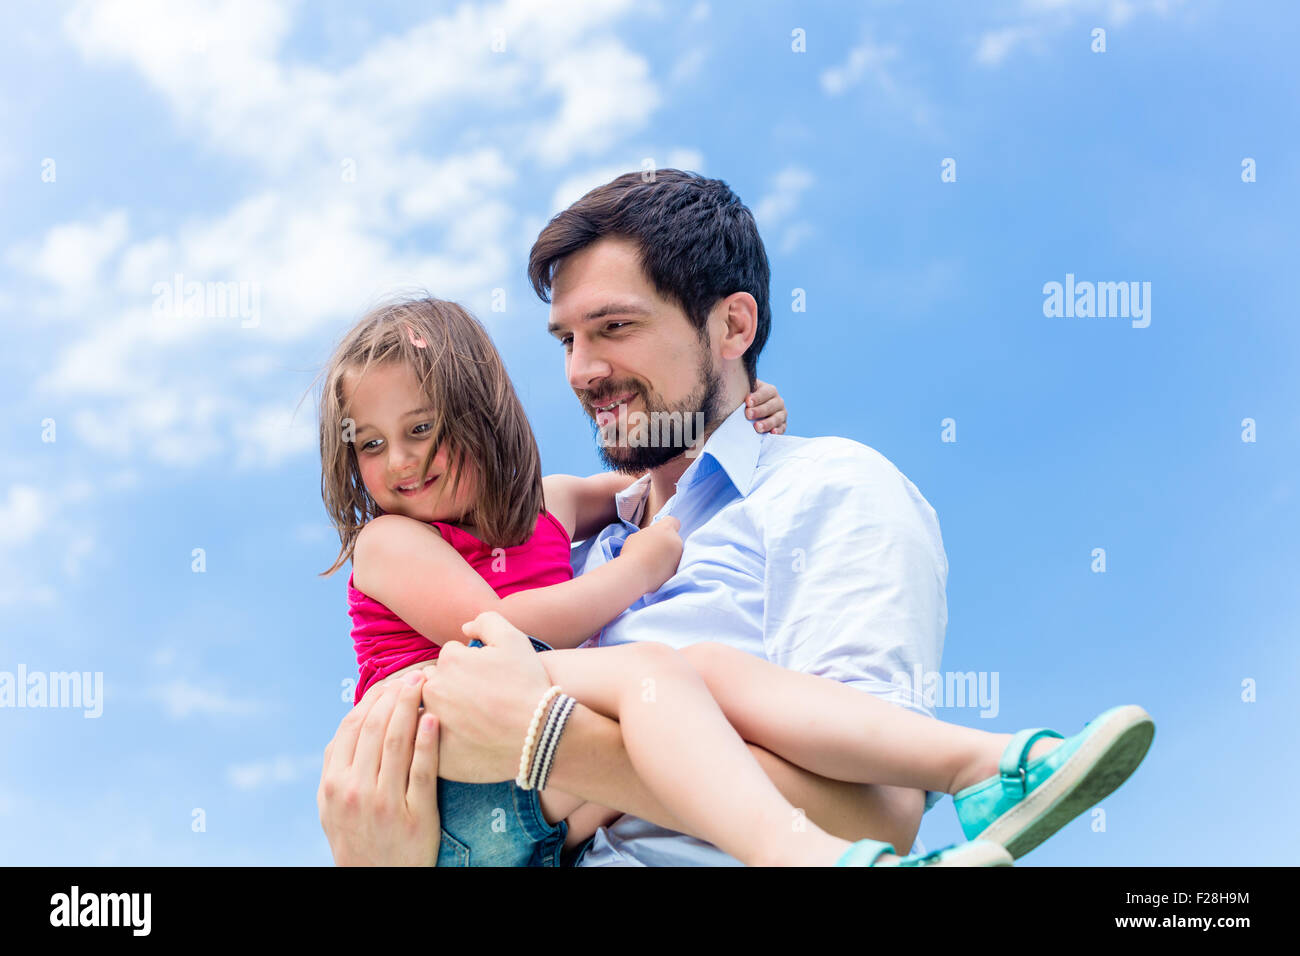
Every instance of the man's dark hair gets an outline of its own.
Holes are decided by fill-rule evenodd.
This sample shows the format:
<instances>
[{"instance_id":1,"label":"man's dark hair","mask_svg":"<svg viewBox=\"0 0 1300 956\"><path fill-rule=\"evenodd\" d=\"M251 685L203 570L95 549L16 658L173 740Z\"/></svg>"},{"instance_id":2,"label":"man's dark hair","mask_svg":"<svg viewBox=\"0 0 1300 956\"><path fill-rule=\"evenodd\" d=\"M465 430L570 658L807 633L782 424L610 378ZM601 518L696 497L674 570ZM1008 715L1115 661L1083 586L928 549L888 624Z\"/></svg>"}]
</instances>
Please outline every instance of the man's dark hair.
<instances>
[{"instance_id":1,"label":"man's dark hair","mask_svg":"<svg viewBox=\"0 0 1300 956\"><path fill-rule=\"evenodd\" d=\"M658 169L647 183L640 172L629 172L593 190L551 219L531 248L528 272L531 283L541 301L548 302L555 271L564 258L609 235L631 239L639 245L643 269L659 295L679 304L702 336L710 309L722 298L741 291L751 294L757 303L756 334L743 359L751 390L755 385L757 360L770 331L769 263L752 214L725 182L676 169Z\"/></svg>"}]
</instances>

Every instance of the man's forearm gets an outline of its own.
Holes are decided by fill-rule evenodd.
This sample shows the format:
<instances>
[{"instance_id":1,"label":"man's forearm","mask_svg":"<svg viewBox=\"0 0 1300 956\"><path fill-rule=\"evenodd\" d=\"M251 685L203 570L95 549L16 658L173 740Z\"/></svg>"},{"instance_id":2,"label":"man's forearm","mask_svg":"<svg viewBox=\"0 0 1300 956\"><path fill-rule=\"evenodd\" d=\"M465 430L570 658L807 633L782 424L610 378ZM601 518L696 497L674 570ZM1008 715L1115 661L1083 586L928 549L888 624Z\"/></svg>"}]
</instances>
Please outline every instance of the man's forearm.
<instances>
[{"instance_id":1,"label":"man's forearm","mask_svg":"<svg viewBox=\"0 0 1300 956\"><path fill-rule=\"evenodd\" d=\"M794 765L754 744L748 746L767 774L790 803L827 832L848 840L871 838L893 843L904 854L914 841L924 807L924 792L880 785L851 783L824 778ZM620 724L579 704L575 707L556 750L549 785L589 801L616 809L678 832L689 832L641 781L624 747Z\"/></svg>"}]
</instances>

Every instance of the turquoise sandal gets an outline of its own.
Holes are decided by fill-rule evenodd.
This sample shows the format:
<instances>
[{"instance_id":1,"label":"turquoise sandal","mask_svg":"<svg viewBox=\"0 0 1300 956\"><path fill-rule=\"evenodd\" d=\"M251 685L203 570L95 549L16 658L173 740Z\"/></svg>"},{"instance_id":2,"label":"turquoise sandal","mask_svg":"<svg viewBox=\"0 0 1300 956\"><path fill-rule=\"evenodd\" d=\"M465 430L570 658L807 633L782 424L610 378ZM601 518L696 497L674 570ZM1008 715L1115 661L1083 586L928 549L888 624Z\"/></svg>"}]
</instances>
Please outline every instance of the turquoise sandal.
<instances>
[{"instance_id":1,"label":"turquoise sandal","mask_svg":"<svg viewBox=\"0 0 1300 956\"><path fill-rule=\"evenodd\" d=\"M1148 752L1156 728L1149 714L1139 706L1127 705L1109 709L1086 724L1084 730L1068 739L1053 730L1039 728L1018 731L1007 746L999 763L999 774L954 794L954 804L965 836L973 841L976 837L1003 845L1014 859L1027 854L1071 820L1115 791L1134 771ZM1027 763L1032 743L1044 737L1059 737L1065 741L1041 758Z\"/></svg>"},{"instance_id":2,"label":"turquoise sandal","mask_svg":"<svg viewBox=\"0 0 1300 956\"><path fill-rule=\"evenodd\" d=\"M924 854L918 854L902 857L896 855L894 847L890 844L872 840L862 840L853 844L836 862L836 866L886 867L949 866L974 867L997 866L1013 866L1012 857L1003 847L990 841L981 840L950 846Z\"/></svg>"}]
</instances>

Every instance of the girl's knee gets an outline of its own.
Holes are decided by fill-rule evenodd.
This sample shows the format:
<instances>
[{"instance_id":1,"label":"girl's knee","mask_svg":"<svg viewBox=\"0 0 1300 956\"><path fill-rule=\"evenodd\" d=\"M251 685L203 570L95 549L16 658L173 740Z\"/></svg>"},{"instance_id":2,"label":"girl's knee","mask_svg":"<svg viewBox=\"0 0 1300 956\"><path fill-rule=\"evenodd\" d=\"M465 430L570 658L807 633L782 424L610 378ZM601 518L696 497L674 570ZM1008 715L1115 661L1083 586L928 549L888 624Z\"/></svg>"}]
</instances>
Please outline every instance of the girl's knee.
<instances>
[{"instance_id":1,"label":"girl's knee","mask_svg":"<svg viewBox=\"0 0 1300 956\"><path fill-rule=\"evenodd\" d=\"M676 667L680 667L687 662L682 652L667 644L654 641L643 641L636 644L636 656L638 662L652 669L670 669Z\"/></svg>"},{"instance_id":2,"label":"girl's knee","mask_svg":"<svg viewBox=\"0 0 1300 956\"><path fill-rule=\"evenodd\" d=\"M712 641L696 642L684 648L680 652L702 676L707 677L712 674L724 673L728 661L734 661L734 655L744 653L726 644Z\"/></svg>"},{"instance_id":3,"label":"girl's knee","mask_svg":"<svg viewBox=\"0 0 1300 956\"><path fill-rule=\"evenodd\" d=\"M652 641L644 641L632 646L636 646L635 658L629 670L623 672L630 680L630 686L643 688L646 681L655 679L698 680L700 676L696 667L685 653L666 644Z\"/></svg>"}]
</instances>

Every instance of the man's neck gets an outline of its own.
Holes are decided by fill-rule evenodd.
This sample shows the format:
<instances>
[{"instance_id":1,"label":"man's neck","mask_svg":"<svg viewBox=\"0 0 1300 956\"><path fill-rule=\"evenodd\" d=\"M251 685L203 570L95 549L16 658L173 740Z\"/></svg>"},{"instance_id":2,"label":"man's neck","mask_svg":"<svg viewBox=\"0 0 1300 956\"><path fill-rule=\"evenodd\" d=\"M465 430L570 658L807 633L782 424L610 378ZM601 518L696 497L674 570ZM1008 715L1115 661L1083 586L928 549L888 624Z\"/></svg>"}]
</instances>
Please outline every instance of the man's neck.
<instances>
[{"instance_id":1,"label":"man's neck","mask_svg":"<svg viewBox=\"0 0 1300 956\"><path fill-rule=\"evenodd\" d=\"M669 462L650 471L651 478L645 506L638 525L642 528L648 527L652 519L675 493L677 482L693 460L685 452Z\"/></svg>"}]
</instances>

